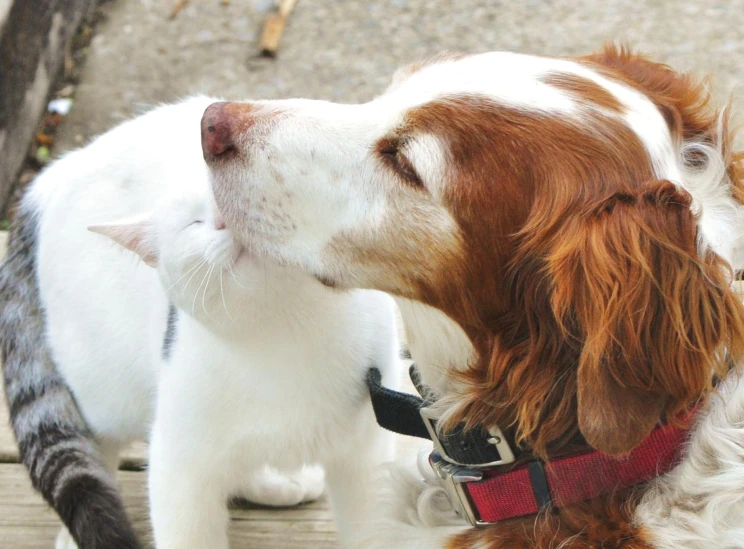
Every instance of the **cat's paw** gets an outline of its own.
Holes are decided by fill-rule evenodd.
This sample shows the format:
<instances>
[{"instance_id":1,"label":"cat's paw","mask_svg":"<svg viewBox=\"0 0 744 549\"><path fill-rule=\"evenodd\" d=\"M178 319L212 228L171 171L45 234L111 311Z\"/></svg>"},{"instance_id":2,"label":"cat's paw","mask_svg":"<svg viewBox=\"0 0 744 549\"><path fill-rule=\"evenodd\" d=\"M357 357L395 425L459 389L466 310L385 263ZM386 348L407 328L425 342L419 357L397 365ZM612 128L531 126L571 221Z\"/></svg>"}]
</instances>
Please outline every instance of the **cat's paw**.
<instances>
[{"instance_id":1,"label":"cat's paw","mask_svg":"<svg viewBox=\"0 0 744 549\"><path fill-rule=\"evenodd\" d=\"M63 526L59 532L55 541L55 549L78 549L77 545L74 541L68 530Z\"/></svg>"},{"instance_id":2,"label":"cat's paw","mask_svg":"<svg viewBox=\"0 0 744 549\"><path fill-rule=\"evenodd\" d=\"M293 473L283 473L267 466L251 476L238 495L252 502L273 507L286 507L293 506L318 499L324 491L325 477L323 469L319 466L305 466Z\"/></svg>"}]
</instances>

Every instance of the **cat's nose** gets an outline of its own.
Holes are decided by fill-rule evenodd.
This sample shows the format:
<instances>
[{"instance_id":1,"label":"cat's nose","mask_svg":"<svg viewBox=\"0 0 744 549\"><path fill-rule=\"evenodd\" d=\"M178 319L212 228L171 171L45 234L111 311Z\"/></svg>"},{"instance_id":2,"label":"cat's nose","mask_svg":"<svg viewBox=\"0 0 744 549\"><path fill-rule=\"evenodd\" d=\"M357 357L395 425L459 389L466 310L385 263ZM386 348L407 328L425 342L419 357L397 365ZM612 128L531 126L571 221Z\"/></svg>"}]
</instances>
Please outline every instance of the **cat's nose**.
<instances>
[{"instance_id":1,"label":"cat's nose","mask_svg":"<svg viewBox=\"0 0 744 549\"><path fill-rule=\"evenodd\" d=\"M251 113L252 107L249 103L217 102L207 108L202 118L201 129L202 149L206 159L220 157L236 150L236 141L241 133L253 125Z\"/></svg>"}]
</instances>

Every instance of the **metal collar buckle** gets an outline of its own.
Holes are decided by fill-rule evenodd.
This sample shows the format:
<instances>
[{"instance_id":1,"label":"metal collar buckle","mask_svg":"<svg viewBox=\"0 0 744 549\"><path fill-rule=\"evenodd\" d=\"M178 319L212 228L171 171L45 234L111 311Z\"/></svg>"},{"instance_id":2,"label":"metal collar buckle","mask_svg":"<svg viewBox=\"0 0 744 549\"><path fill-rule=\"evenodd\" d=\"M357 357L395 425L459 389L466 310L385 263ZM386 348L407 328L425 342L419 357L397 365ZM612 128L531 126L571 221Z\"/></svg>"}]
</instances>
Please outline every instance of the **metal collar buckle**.
<instances>
[{"instance_id":1,"label":"metal collar buckle","mask_svg":"<svg viewBox=\"0 0 744 549\"><path fill-rule=\"evenodd\" d=\"M434 450L429 457L429 463L442 481L449 500L458 514L467 520L473 527L484 527L490 524L481 520L476 509L463 485L464 483L481 481L484 476L482 471L462 467L445 461L438 451Z\"/></svg>"},{"instance_id":2,"label":"metal collar buckle","mask_svg":"<svg viewBox=\"0 0 744 549\"><path fill-rule=\"evenodd\" d=\"M482 468L491 467L513 463L515 460L514 454L504 435L498 427L494 427L488 430L490 437L487 442L493 444L498 451L500 459L494 461L483 463L465 463L459 462L447 454L446 450L442 444L436 427L436 423L439 418L431 409L424 407L420 409L420 414L433 442L435 449L444 460L452 464L465 467Z\"/></svg>"},{"instance_id":3,"label":"metal collar buckle","mask_svg":"<svg viewBox=\"0 0 744 549\"><path fill-rule=\"evenodd\" d=\"M455 510L473 526L482 527L492 524L481 520L477 510L470 498L463 484L481 481L484 476L483 469L512 463L516 460L514 454L500 429L496 427L488 430L489 437L487 441L495 446L501 459L485 463L470 464L460 463L448 455L440 440L436 425L438 418L429 408L421 408L420 412L434 445L434 451L430 454L429 463L442 481L446 492Z\"/></svg>"}]
</instances>

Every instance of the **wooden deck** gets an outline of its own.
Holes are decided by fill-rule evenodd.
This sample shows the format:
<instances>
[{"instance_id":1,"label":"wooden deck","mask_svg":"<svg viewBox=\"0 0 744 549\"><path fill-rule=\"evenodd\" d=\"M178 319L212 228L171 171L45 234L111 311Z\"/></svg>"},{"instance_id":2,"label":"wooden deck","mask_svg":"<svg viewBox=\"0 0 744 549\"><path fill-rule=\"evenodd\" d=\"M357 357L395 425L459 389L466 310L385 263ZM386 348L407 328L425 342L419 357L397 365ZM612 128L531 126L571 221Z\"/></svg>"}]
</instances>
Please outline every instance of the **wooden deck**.
<instances>
[{"instance_id":1,"label":"wooden deck","mask_svg":"<svg viewBox=\"0 0 744 549\"><path fill-rule=\"evenodd\" d=\"M11 549L52 549L61 521L32 488L25 467L18 463L18 453L14 437L8 424L8 415L4 395L0 396L0 547ZM336 547L335 527L326 497L319 501L289 509L269 509L252 506L232 510L230 529L231 548L270 549L328 549ZM132 469L142 468L146 461L146 446L139 443L125 452L118 477L126 507L142 540L148 543L151 539L147 507L146 473ZM414 451L419 442L401 437L399 446L406 451ZM5 250L5 233L0 233L0 258Z\"/></svg>"}]
</instances>

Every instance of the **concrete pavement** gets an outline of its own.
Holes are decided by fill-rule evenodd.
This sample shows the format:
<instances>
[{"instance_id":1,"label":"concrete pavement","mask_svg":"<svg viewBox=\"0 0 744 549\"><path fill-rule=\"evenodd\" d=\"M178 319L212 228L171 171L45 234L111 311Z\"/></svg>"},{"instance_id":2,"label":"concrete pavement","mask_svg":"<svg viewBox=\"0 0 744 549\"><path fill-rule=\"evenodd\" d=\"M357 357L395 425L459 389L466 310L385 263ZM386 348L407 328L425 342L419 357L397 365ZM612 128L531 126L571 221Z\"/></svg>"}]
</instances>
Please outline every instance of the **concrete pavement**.
<instances>
[{"instance_id":1,"label":"concrete pavement","mask_svg":"<svg viewBox=\"0 0 744 549\"><path fill-rule=\"evenodd\" d=\"M543 54L569 55L590 52L609 40L624 40L676 68L716 74L718 95L727 96L744 78L744 0L602 0L332 0L300 0L288 23L276 60L257 57L259 38L270 0L198 0L190 0L175 20L168 20L172 0L116 0L108 4L108 21L101 25L93 42L72 112L61 129L56 154L73 147L151 105L199 92L230 98L273 98L299 96L349 102L366 100L383 90L397 65L443 51L482 51L504 49Z\"/></svg>"}]
</instances>

